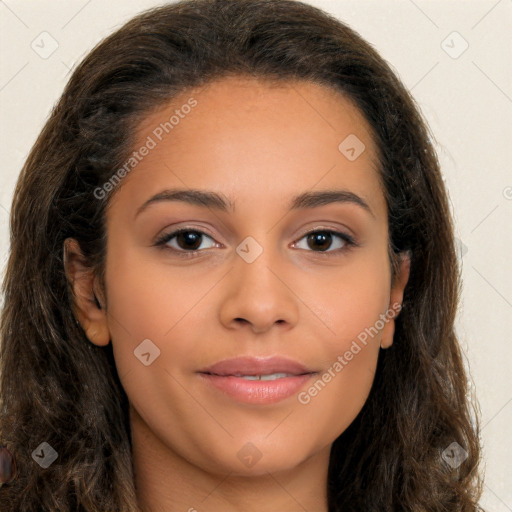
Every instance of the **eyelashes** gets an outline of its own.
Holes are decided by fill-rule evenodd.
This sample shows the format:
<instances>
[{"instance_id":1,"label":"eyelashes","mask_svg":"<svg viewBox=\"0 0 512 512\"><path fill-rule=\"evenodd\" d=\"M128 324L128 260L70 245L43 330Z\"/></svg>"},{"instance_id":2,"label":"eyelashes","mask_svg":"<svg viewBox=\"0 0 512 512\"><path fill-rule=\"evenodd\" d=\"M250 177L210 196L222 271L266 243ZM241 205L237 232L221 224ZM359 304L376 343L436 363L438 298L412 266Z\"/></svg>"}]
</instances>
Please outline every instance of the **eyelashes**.
<instances>
[{"instance_id":1,"label":"eyelashes","mask_svg":"<svg viewBox=\"0 0 512 512\"><path fill-rule=\"evenodd\" d=\"M171 253L183 258L191 258L199 256L200 253L210 248L214 248L219 246L210 235L199 229L185 227L164 234L155 241L154 245L164 250L170 251ZM344 254L351 249L358 246L354 238L346 233L330 229L322 229L324 228L309 231L303 234L294 245L298 245L301 240L306 239L305 243L307 248L302 247L299 249L325 257L339 256ZM200 249L204 236L214 242L211 247ZM308 250L310 242L314 247L314 243L318 243L322 246L328 245L328 248L321 247L319 251L312 250ZM331 248L336 238L341 242L341 246L333 250ZM172 240L174 247L168 245ZM184 247L179 247L181 243Z\"/></svg>"},{"instance_id":2,"label":"eyelashes","mask_svg":"<svg viewBox=\"0 0 512 512\"><path fill-rule=\"evenodd\" d=\"M342 243L341 247L330 251L331 247L325 250L321 249L317 251L312 250L311 252L317 253L328 256L334 255L338 255L357 245L353 237L343 232L327 229L316 229L318 230L307 231L298 241L306 239L306 245L309 249L308 242L313 241L316 243L332 245L332 241L329 239L338 238Z\"/></svg>"}]
</instances>

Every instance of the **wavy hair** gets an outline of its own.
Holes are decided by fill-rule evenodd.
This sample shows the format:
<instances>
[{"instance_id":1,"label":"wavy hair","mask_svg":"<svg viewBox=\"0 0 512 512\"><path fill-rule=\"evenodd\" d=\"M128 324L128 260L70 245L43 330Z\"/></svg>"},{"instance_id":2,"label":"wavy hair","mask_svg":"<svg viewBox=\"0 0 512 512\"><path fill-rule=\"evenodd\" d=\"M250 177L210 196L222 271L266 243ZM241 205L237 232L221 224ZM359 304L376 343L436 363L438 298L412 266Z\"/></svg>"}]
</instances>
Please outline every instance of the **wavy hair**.
<instances>
[{"instance_id":1,"label":"wavy hair","mask_svg":"<svg viewBox=\"0 0 512 512\"><path fill-rule=\"evenodd\" d=\"M295 0L185 0L143 12L97 45L76 68L27 158L15 188L10 219L10 253L3 285L4 303L0 335L0 443L16 455L17 477L0 488L0 509L5 512L68 511L138 511L133 478L128 401L117 374L111 344L101 348L89 342L72 312L73 294L64 272L63 245L66 238L76 238L89 266L103 277L106 245L105 210L111 198L97 199L93 193L119 168L133 149L135 128L153 110L169 103L178 93L230 75L253 76L262 80L282 81L305 80L336 89L354 102L371 126L379 154L380 174L388 209L390 259L395 276L397 257L406 250L411 256L411 269L392 347L380 353L373 387L359 415L333 443L328 472L328 511L376 511L441 512L482 510L478 504L483 485L480 474L479 409L474 396L470 397L462 353L453 327L460 293L460 277L449 202L429 129L412 97L383 58L350 27L317 8ZM56 462L43 470L30 455L44 441L59 453ZM468 453L458 468L446 463L442 453L455 441Z\"/></svg>"}]
</instances>

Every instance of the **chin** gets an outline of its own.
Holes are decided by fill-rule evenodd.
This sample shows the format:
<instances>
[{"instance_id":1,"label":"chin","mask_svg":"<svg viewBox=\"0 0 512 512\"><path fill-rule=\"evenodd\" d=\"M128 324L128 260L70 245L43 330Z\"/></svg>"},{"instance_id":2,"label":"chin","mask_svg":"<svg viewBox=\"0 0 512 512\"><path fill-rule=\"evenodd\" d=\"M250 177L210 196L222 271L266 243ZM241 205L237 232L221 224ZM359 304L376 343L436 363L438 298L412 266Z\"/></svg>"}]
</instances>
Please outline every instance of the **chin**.
<instances>
[{"instance_id":1,"label":"chin","mask_svg":"<svg viewBox=\"0 0 512 512\"><path fill-rule=\"evenodd\" d=\"M233 447L234 443L231 443L219 457L214 460L210 459L207 470L239 477L245 477L250 476L254 477L277 473L294 469L310 457L308 453L300 454L300 446L288 446L284 449L280 450L269 446L259 449L253 444L248 442L234 452Z\"/></svg>"}]
</instances>

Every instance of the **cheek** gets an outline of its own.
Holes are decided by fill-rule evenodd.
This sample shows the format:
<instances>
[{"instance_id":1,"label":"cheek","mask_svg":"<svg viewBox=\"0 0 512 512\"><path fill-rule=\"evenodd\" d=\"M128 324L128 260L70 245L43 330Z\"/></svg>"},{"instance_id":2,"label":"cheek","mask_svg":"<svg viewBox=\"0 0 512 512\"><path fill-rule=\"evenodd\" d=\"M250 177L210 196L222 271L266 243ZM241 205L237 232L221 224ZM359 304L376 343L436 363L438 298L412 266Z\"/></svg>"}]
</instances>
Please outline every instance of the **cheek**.
<instances>
[{"instance_id":1,"label":"cheek","mask_svg":"<svg viewBox=\"0 0 512 512\"><path fill-rule=\"evenodd\" d=\"M382 328L386 324L383 319L388 307L390 290L388 261L383 258L376 258L371 261L359 260L354 267L341 269L336 278L330 281L330 285L323 288L323 292L318 291L312 298L319 305L318 314L329 328L319 347L323 355L324 364L323 371L313 383L299 398L299 402L311 409L309 413L313 417L324 417L330 430L342 432L356 416L364 404L372 386L380 345Z\"/></svg>"},{"instance_id":2,"label":"cheek","mask_svg":"<svg viewBox=\"0 0 512 512\"><path fill-rule=\"evenodd\" d=\"M204 342L215 319L215 285L220 277L208 272L197 273L177 270L162 264L162 260L150 260L141 250L126 248L121 250L114 246L109 254L106 271L109 327L116 364L120 377L144 368L144 362L151 362L147 369L166 369L175 375L195 368L198 353L204 352L208 344ZM138 357L149 351L150 355L144 358ZM140 376L149 379L149 371ZM165 381L170 375L161 374ZM158 382L154 382L155 387L159 387Z\"/></svg>"},{"instance_id":3,"label":"cheek","mask_svg":"<svg viewBox=\"0 0 512 512\"><path fill-rule=\"evenodd\" d=\"M343 433L359 414L365 403L372 387L378 355L378 351L374 346L358 347L352 344L352 348L340 353L333 361L307 388L298 395L298 401L303 410L301 414L304 418L305 434L317 437L319 447L325 439L333 441Z\"/></svg>"},{"instance_id":4,"label":"cheek","mask_svg":"<svg viewBox=\"0 0 512 512\"><path fill-rule=\"evenodd\" d=\"M155 346L155 353L162 350L163 335L170 330L183 314L183 301L178 298L175 293L167 293L165 297L161 293L167 288L162 285L162 269L144 259L132 248L113 243L107 252L106 278L108 305L108 323L117 367L120 375L126 372L140 362L135 356L134 352L143 341L149 339Z\"/></svg>"},{"instance_id":5,"label":"cheek","mask_svg":"<svg viewBox=\"0 0 512 512\"><path fill-rule=\"evenodd\" d=\"M212 285L207 278L192 283L183 273L167 272L162 264L155 264L136 251L114 249L111 253L111 259L107 266L106 276L108 293L108 319L115 362L119 377L125 391L136 410L147 419L154 418L166 410L178 411L181 416L185 415L191 401L189 393L181 386L182 378L193 365L197 352L193 348L197 336L191 328L197 325L204 306L201 299ZM169 417L161 421L164 427L169 426Z\"/></svg>"},{"instance_id":6,"label":"cheek","mask_svg":"<svg viewBox=\"0 0 512 512\"><path fill-rule=\"evenodd\" d=\"M343 352L348 349L352 341L360 337L364 338L364 333L371 329L375 337L381 337L373 331L376 325L379 332L383 327L378 321L381 314L385 313L389 305L390 291L390 272L388 260L380 255L374 256L366 256L354 260L351 264L341 267L337 272L333 272L322 282L323 286L315 286L307 292L312 304L316 309L317 316L329 327L330 335L325 336L326 347L331 354Z\"/></svg>"},{"instance_id":7,"label":"cheek","mask_svg":"<svg viewBox=\"0 0 512 512\"><path fill-rule=\"evenodd\" d=\"M389 287L384 273L354 277L345 276L342 286L329 288L330 300L325 300L326 296L318 297L318 301L323 300L324 307L323 314L327 318L331 333L324 335L319 348L322 354L324 364L321 372L306 389L299 394L298 401L304 407L305 423L312 434L314 430L319 428L318 419L322 418L323 439L335 439L349 426L361 410L369 394L373 383L379 352L383 322L380 316L386 312L389 298Z\"/></svg>"},{"instance_id":8,"label":"cheek","mask_svg":"<svg viewBox=\"0 0 512 512\"><path fill-rule=\"evenodd\" d=\"M148 251L129 245L123 249L112 246L107 264L106 276L108 292L109 310L112 320L111 325L114 332L119 334L119 338L126 338L127 332L134 340L148 338L162 339L197 303L208 284L208 277L203 274L203 279L189 280L186 273L164 264L164 258L148 257Z\"/></svg>"}]
</instances>

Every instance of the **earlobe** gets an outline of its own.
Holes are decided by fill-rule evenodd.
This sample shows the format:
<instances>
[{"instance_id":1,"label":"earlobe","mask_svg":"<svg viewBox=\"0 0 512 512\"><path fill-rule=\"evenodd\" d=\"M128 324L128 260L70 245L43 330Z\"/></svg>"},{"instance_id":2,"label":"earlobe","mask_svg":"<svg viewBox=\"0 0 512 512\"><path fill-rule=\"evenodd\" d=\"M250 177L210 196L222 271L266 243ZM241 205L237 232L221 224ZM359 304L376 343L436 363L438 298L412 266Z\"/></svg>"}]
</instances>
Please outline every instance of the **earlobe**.
<instances>
[{"instance_id":1,"label":"earlobe","mask_svg":"<svg viewBox=\"0 0 512 512\"><path fill-rule=\"evenodd\" d=\"M380 345L382 349L387 349L392 345L395 328L395 320L402 308L404 291L409 279L410 271L410 253L409 251L400 253L397 271L392 283L390 295L390 299L387 314L387 320L382 331L381 343Z\"/></svg>"},{"instance_id":2,"label":"earlobe","mask_svg":"<svg viewBox=\"0 0 512 512\"><path fill-rule=\"evenodd\" d=\"M108 327L106 312L97 296L99 293L97 285L97 280L92 269L85 265L83 256L78 243L75 239L69 238L64 241L63 250L63 258L65 273L71 288L73 297L73 301L72 308L76 318L80 323L89 340L96 345L101 346L106 346L110 341L110 333Z\"/></svg>"}]
</instances>

